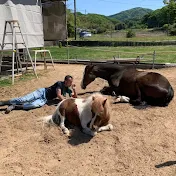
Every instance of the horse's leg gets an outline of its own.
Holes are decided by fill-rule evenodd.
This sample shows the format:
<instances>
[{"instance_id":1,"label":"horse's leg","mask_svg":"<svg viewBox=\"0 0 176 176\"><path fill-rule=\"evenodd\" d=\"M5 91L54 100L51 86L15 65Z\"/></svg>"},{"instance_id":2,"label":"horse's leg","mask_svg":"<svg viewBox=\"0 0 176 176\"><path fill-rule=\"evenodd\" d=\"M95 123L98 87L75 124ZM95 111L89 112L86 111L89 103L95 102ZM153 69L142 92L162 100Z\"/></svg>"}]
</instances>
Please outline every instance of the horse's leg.
<instances>
[{"instance_id":1,"label":"horse's leg","mask_svg":"<svg viewBox=\"0 0 176 176\"><path fill-rule=\"evenodd\" d=\"M114 87L110 87L106 86L104 88L100 90L100 94L101 93L105 95L117 96L116 95L116 94L113 88Z\"/></svg>"},{"instance_id":2,"label":"horse's leg","mask_svg":"<svg viewBox=\"0 0 176 176\"><path fill-rule=\"evenodd\" d=\"M119 97L118 95L114 102L115 103L123 102L124 103L129 103L130 102L130 98L128 97L119 95Z\"/></svg>"},{"instance_id":3,"label":"horse's leg","mask_svg":"<svg viewBox=\"0 0 176 176\"><path fill-rule=\"evenodd\" d=\"M85 127L87 128L83 128L82 131L82 132L91 136L94 136L98 133L95 131L90 130L92 129Z\"/></svg>"},{"instance_id":4,"label":"horse's leg","mask_svg":"<svg viewBox=\"0 0 176 176\"><path fill-rule=\"evenodd\" d=\"M107 124L107 125L100 127L97 129L97 132L108 131L112 131L113 129L113 125L111 124Z\"/></svg>"},{"instance_id":5,"label":"horse's leg","mask_svg":"<svg viewBox=\"0 0 176 176\"><path fill-rule=\"evenodd\" d=\"M68 128L65 127L65 122L64 124L66 117L65 119L65 114L61 115L59 111L60 121L60 128L62 129L63 133L67 135L68 136L70 136L70 132L69 132Z\"/></svg>"},{"instance_id":6,"label":"horse's leg","mask_svg":"<svg viewBox=\"0 0 176 176\"><path fill-rule=\"evenodd\" d=\"M94 136L98 133L96 131L92 131L91 129L87 127L87 125L90 121L91 119L90 127L94 125L93 124L96 118L96 114L93 118L85 118L81 120L82 132L89 135Z\"/></svg>"},{"instance_id":7,"label":"horse's leg","mask_svg":"<svg viewBox=\"0 0 176 176\"><path fill-rule=\"evenodd\" d=\"M137 96L137 98L135 99L130 99L130 101L129 102L134 105L146 105L146 102L142 102L142 96L141 91L139 87L137 82L136 81L135 85Z\"/></svg>"},{"instance_id":8,"label":"horse's leg","mask_svg":"<svg viewBox=\"0 0 176 176\"><path fill-rule=\"evenodd\" d=\"M156 85L155 87L155 85L151 85L151 86L146 87L144 91L145 91L145 96L146 94L145 98L148 104L156 106L156 105L159 106L167 106L167 102L166 104L167 100L168 90L164 88L160 87Z\"/></svg>"}]
</instances>

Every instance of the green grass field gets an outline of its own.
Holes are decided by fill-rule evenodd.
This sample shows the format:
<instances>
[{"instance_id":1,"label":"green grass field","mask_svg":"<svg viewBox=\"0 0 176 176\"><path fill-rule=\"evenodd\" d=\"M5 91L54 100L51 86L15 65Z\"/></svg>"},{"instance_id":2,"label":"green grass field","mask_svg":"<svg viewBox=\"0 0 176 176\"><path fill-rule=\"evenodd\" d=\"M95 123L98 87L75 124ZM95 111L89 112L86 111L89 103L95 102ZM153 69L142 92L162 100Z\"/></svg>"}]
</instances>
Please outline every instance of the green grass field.
<instances>
[{"instance_id":1,"label":"green grass field","mask_svg":"<svg viewBox=\"0 0 176 176\"><path fill-rule=\"evenodd\" d=\"M23 76L17 77L15 79L15 83L17 83L18 81L18 83L23 81L23 82L34 79L36 78L34 74L32 73L26 73L22 75ZM10 77L0 80L0 87L3 87L12 86L12 81ZM41 75L41 73L38 73L38 77L42 76Z\"/></svg>"},{"instance_id":2,"label":"green grass field","mask_svg":"<svg viewBox=\"0 0 176 176\"><path fill-rule=\"evenodd\" d=\"M176 63L176 46L155 46L135 47L73 47L69 46L68 48L64 47L60 48L56 46L52 47L47 47L51 52L52 55L54 59L60 59L60 60L69 58L70 59L81 59L98 60L102 60L113 59L113 56L118 57L119 55L121 59L126 58L135 58L138 56L143 56L145 60L151 60L153 57L152 53L153 55L154 49L156 53L156 63ZM66 54L69 53L68 55Z\"/></svg>"},{"instance_id":3,"label":"green grass field","mask_svg":"<svg viewBox=\"0 0 176 176\"><path fill-rule=\"evenodd\" d=\"M153 58L153 53L155 50L156 54L155 59L156 57L155 63L176 63L176 46L141 46L133 47L131 46L125 47L75 47L71 46L67 47L63 47L59 48L58 46L52 46L50 47L45 47L45 48L50 50L53 58L57 60L74 59L97 60L106 60L113 59L114 55L116 58L120 57L120 59L133 58L137 58L135 57L139 56L144 58L144 60L151 61ZM114 33L110 33L98 35L93 35L92 37L82 40L109 41L148 41L152 42L157 41L163 41L176 40L176 36L168 36L164 33L155 31L145 30L141 31L140 29L140 31L136 31L136 37L128 39L126 37L126 31L122 31ZM0 87L5 86L10 86L11 84L11 79L7 79L5 80L0 80ZM33 79L34 75L25 75L16 79L18 79L18 81L26 81L30 79ZM32 57L34 58L34 52L31 52ZM37 57L40 58L40 54L38 54Z\"/></svg>"},{"instance_id":4,"label":"green grass field","mask_svg":"<svg viewBox=\"0 0 176 176\"><path fill-rule=\"evenodd\" d=\"M77 36L77 40L81 40L100 41L137 41L135 42L144 41L152 42L161 41L165 41L176 40L176 36L168 36L166 32L162 32L161 30L149 29L134 29L133 31L135 32L136 36L132 38L126 38L126 34L128 30L124 30L108 32L101 34L92 34L92 36L87 38L80 39L79 36ZM74 40L73 38L70 40Z\"/></svg>"}]
</instances>

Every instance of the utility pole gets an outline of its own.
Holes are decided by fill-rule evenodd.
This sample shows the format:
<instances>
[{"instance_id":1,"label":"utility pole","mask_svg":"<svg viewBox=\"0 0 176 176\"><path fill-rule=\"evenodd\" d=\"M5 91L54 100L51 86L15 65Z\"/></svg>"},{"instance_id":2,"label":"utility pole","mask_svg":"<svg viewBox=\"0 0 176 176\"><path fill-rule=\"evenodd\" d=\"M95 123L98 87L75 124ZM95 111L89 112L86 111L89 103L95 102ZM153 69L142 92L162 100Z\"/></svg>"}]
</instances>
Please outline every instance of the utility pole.
<instances>
[{"instance_id":1,"label":"utility pole","mask_svg":"<svg viewBox=\"0 0 176 176\"><path fill-rule=\"evenodd\" d=\"M74 0L74 26L75 32L74 30L75 40L77 39L76 34L77 34L77 30L76 17L76 0Z\"/></svg>"}]
</instances>

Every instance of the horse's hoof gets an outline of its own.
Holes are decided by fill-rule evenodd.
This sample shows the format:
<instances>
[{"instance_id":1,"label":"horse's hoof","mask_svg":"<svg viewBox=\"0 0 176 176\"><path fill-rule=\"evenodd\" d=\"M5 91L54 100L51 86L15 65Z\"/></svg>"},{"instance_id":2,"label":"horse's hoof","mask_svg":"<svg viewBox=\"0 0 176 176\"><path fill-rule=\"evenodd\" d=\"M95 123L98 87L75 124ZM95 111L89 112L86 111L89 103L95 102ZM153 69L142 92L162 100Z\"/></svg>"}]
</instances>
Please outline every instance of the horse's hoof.
<instances>
[{"instance_id":1,"label":"horse's hoof","mask_svg":"<svg viewBox=\"0 0 176 176\"><path fill-rule=\"evenodd\" d=\"M110 124L107 126L109 127L109 131L112 131L113 130L113 126L114 125Z\"/></svg>"},{"instance_id":2,"label":"horse's hoof","mask_svg":"<svg viewBox=\"0 0 176 176\"><path fill-rule=\"evenodd\" d=\"M69 133L66 133L67 138L68 137L71 137L70 131Z\"/></svg>"},{"instance_id":3,"label":"horse's hoof","mask_svg":"<svg viewBox=\"0 0 176 176\"><path fill-rule=\"evenodd\" d=\"M116 91L112 91L112 96L117 96L115 92Z\"/></svg>"},{"instance_id":4,"label":"horse's hoof","mask_svg":"<svg viewBox=\"0 0 176 176\"><path fill-rule=\"evenodd\" d=\"M130 98L125 96L121 96L120 100L121 98L121 102L127 102L127 104L130 100Z\"/></svg>"},{"instance_id":5,"label":"horse's hoof","mask_svg":"<svg viewBox=\"0 0 176 176\"><path fill-rule=\"evenodd\" d=\"M115 101L114 103L124 102L127 103L130 101L130 98L125 96L118 96Z\"/></svg>"},{"instance_id":6,"label":"horse's hoof","mask_svg":"<svg viewBox=\"0 0 176 176\"><path fill-rule=\"evenodd\" d=\"M63 132L66 136L70 137L71 135L69 130L68 129L64 129Z\"/></svg>"},{"instance_id":7,"label":"horse's hoof","mask_svg":"<svg viewBox=\"0 0 176 176\"><path fill-rule=\"evenodd\" d=\"M119 97L115 99L114 103L118 103L121 102L121 98Z\"/></svg>"},{"instance_id":8,"label":"horse's hoof","mask_svg":"<svg viewBox=\"0 0 176 176\"><path fill-rule=\"evenodd\" d=\"M92 132L91 135L92 136L94 137L97 133L96 131L94 132Z\"/></svg>"},{"instance_id":9,"label":"horse's hoof","mask_svg":"<svg viewBox=\"0 0 176 176\"><path fill-rule=\"evenodd\" d=\"M139 104L142 106L146 106L147 104L147 102L143 101Z\"/></svg>"}]
</instances>

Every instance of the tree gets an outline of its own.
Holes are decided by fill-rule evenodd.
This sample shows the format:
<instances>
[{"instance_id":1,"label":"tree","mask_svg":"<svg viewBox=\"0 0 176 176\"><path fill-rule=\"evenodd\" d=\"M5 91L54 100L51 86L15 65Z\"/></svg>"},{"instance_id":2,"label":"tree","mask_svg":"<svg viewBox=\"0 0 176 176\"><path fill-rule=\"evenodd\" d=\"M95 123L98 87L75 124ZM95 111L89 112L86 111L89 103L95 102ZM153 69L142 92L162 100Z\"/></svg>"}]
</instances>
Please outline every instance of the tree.
<instances>
[{"instance_id":1,"label":"tree","mask_svg":"<svg viewBox=\"0 0 176 176\"><path fill-rule=\"evenodd\" d=\"M165 4L168 4L172 2L176 2L176 0L163 0L164 5Z\"/></svg>"},{"instance_id":2,"label":"tree","mask_svg":"<svg viewBox=\"0 0 176 176\"><path fill-rule=\"evenodd\" d=\"M170 24L174 24L176 21L176 4L174 0L170 0L169 4L167 5L168 9L169 19Z\"/></svg>"},{"instance_id":3,"label":"tree","mask_svg":"<svg viewBox=\"0 0 176 176\"><path fill-rule=\"evenodd\" d=\"M164 7L160 9L154 11L144 16L142 20L142 23L147 25L150 28L157 27L161 27L165 24L172 24L176 22L176 4L173 0L172 3L170 0L170 3Z\"/></svg>"},{"instance_id":4,"label":"tree","mask_svg":"<svg viewBox=\"0 0 176 176\"><path fill-rule=\"evenodd\" d=\"M126 29L126 27L125 23L120 23L115 26L115 30L119 30Z\"/></svg>"}]
</instances>

